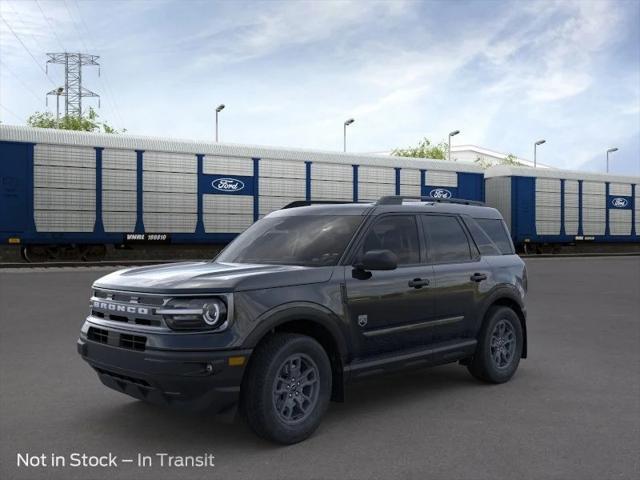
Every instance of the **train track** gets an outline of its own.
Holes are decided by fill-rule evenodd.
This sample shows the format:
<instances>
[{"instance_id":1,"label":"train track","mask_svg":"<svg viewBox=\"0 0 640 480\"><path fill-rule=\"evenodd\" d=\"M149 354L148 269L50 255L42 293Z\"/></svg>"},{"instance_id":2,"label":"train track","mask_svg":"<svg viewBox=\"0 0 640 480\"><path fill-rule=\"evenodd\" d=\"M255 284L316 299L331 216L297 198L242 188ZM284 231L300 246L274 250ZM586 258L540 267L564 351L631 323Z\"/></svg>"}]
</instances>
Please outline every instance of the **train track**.
<instances>
[{"instance_id":1,"label":"train track","mask_svg":"<svg viewBox=\"0 0 640 480\"><path fill-rule=\"evenodd\" d=\"M198 261L202 261L202 259L179 259L168 259L164 260L110 260L87 262L70 261L52 262L36 262L32 263L20 262L0 262L0 269L21 268L42 268L79 267L125 267L142 266L181 262ZM548 258L569 258L592 257L612 257L635 256L640 256L640 252L615 252L613 253L570 253L548 254L539 254L519 255L525 259Z\"/></svg>"},{"instance_id":2,"label":"train track","mask_svg":"<svg viewBox=\"0 0 640 480\"><path fill-rule=\"evenodd\" d=\"M546 258L567 258L576 257L574 258L583 257L612 257L635 256L640 256L640 251L636 252L620 252L598 253L584 252L586 253L559 253L555 254L551 253L539 254L520 254L520 257L525 259Z\"/></svg>"}]
</instances>

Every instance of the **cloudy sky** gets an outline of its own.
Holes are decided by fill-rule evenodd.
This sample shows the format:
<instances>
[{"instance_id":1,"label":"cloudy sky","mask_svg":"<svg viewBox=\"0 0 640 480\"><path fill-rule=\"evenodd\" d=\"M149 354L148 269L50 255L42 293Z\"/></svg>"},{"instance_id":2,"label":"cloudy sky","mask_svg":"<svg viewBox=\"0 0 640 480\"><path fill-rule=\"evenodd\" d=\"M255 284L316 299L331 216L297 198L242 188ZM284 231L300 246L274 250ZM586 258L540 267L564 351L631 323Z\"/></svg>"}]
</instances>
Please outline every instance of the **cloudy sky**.
<instances>
[{"instance_id":1,"label":"cloudy sky","mask_svg":"<svg viewBox=\"0 0 640 480\"><path fill-rule=\"evenodd\" d=\"M539 149L539 161L559 167L604 170L606 148L620 147L612 156L611 172L640 175L640 1L633 1L412 1L307 1L303 2L169 1L0 0L0 119L6 123L23 123L32 112L45 109L44 93L62 83L62 66L52 66L44 74L45 52L80 51L101 55L102 77L92 67L84 71L85 86L102 96L100 115L110 123L133 134L209 139L214 135L214 107L222 102L228 106L221 114L221 141L336 150L342 147L342 122L351 116L357 120L349 129L349 151L374 152L415 144L424 136L439 142L453 129L461 130L456 143L474 144L531 159L533 141L543 137L548 142ZM55 100L48 106L55 111Z\"/></svg>"}]
</instances>

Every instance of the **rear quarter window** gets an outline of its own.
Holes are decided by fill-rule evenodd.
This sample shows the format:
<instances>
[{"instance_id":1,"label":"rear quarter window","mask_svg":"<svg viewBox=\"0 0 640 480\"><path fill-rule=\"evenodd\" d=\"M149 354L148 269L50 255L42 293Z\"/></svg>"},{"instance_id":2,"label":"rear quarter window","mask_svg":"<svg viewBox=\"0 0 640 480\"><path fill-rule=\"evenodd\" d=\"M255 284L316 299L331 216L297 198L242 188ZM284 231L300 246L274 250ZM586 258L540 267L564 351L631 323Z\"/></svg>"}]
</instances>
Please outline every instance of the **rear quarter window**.
<instances>
[{"instance_id":1,"label":"rear quarter window","mask_svg":"<svg viewBox=\"0 0 640 480\"><path fill-rule=\"evenodd\" d=\"M467 222L469 228L480 251L484 255L507 255L514 254L514 248L506 226L502 219L492 219L474 218Z\"/></svg>"}]
</instances>

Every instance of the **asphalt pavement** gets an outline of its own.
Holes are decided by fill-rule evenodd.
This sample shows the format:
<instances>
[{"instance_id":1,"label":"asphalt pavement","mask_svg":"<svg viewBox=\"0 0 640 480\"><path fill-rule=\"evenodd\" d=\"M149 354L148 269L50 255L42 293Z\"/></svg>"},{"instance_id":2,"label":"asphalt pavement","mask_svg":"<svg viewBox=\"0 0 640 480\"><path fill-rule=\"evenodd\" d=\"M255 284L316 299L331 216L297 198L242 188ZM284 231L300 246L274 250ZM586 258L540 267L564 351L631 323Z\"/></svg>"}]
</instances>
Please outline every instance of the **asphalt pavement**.
<instances>
[{"instance_id":1,"label":"asphalt pavement","mask_svg":"<svg viewBox=\"0 0 640 480\"><path fill-rule=\"evenodd\" d=\"M497 386L484 385L472 379L464 367L453 365L374 378L349 386L345 404L332 404L316 435L302 443L284 448L259 439L242 423L226 424L207 416L195 416L146 404L105 388L76 352L75 341L87 310L91 282L113 268L84 268L0 270L0 478L5 479L294 479L553 479L640 479L640 257L612 258L548 258L527 260L529 275L529 356L510 383ZM169 466L160 464L159 452L176 458L214 455L213 466ZM117 456L118 467L71 467L72 459L82 462L82 456ZM18 466L18 460L51 465L51 454L64 458L66 466ZM138 453L151 457L153 466L137 466Z\"/></svg>"}]
</instances>

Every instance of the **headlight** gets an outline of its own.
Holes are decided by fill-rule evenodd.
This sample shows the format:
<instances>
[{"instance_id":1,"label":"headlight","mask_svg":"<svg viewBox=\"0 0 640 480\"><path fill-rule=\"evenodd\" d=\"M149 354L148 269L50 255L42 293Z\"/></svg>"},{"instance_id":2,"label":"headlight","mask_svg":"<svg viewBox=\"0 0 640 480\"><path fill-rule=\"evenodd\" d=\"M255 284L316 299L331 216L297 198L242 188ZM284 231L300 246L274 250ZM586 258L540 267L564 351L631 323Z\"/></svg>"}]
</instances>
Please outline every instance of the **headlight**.
<instances>
[{"instance_id":1,"label":"headlight","mask_svg":"<svg viewBox=\"0 0 640 480\"><path fill-rule=\"evenodd\" d=\"M215 297L213 298L205 298L187 299L175 298L170 300L160 309L156 310L156 314L161 314L169 327L175 330L220 330L225 328L227 324L227 306L223 298Z\"/></svg>"}]
</instances>

